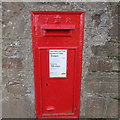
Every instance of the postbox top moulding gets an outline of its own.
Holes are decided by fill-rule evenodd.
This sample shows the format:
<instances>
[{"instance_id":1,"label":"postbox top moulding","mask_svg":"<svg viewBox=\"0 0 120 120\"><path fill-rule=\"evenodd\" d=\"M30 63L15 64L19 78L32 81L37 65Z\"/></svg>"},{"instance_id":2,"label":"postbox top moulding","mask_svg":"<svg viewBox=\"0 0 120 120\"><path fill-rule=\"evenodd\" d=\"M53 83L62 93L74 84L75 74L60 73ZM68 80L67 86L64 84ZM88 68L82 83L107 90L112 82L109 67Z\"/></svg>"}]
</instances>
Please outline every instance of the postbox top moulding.
<instances>
[{"instance_id":1,"label":"postbox top moulding","mask_svg":"<svg viewBox=\"0 0 120 120\"><path fill-rule=\"evenodd\" d=\"M78 15L85 14L85 12L83 11L31 11L31 14L60 14L64 15L65 14L74 15Z\"/></svg>"}]
</instances>

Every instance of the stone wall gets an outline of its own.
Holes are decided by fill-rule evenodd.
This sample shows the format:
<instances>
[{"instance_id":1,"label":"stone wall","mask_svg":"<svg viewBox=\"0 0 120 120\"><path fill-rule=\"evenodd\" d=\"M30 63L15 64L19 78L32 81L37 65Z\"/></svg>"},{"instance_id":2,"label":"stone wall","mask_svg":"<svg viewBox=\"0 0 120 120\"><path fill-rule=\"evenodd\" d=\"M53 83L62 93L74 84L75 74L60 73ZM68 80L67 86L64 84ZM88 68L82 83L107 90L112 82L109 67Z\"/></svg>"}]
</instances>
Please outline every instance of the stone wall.
<instances>
[{"instance_id":1,"label":"stone wall","mask_svg":"<svg viewBox=\"0 0 120 120\"><path fill-rule=\"evenodd\" d=\"M82 118L118 118L118 101L119 103L118 94L118 75L120 71L118 66L120 59L118 48L120 44L118 37L118 3L110 3L108 2L104 3L100 2L88 3L75 3L63 2L57 3L43 2L39 3L25 2L24 3L20 2L13 3L9 2L2 2L2 37L3 43L2 60L3 64L2 65L3 77L2 112L3 118L35 118L35 113L34 88L33 63L32 45L31 42L31 36L30 11L39 11L43 10L47 11L64 11L68 10L75 11L86 11L85 20L85 35L83 55L83 73L82 80L81 103L81 111L80 113Z\"/></svg>"}]
</instances>

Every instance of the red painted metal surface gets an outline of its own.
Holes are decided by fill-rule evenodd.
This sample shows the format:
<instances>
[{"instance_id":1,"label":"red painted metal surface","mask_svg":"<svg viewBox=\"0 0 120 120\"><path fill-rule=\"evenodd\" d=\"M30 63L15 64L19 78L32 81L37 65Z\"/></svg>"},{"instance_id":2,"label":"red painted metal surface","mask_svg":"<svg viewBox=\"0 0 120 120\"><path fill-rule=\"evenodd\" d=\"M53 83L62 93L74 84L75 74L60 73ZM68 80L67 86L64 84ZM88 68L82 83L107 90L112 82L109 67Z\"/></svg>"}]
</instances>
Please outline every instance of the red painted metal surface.
<instances>
[{"instance_id":1,"label":"red painted metal surface","mask_svg":"<svg viewBox=\"0 0 120 120\"><path fill-rule=\"evenodd\" d=\"M80 94L81 86L82 64L82 51L83 47L84 27L84 12L76 11L78 12L68 11L33 11L31 12L32 34L32 43L33 47L34 63L34 78L35 89L36 111L36 117L39 118L75 118L75 119L80 117ZM50 62L49 54L50 50L57 50L67 50L67 54L66 77L50 77L50 66L49 60Z\"/></svg>"}]
</instances>

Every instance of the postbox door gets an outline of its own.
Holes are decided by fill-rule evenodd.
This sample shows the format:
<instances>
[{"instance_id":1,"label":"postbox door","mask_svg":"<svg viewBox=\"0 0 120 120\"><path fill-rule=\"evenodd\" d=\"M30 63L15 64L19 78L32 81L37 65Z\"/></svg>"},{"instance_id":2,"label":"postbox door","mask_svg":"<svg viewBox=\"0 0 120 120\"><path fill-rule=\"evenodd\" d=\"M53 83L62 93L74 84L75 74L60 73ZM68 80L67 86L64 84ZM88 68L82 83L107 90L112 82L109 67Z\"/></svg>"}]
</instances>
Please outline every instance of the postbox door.
<instances>
[{"instance_id":1,"label":"postbox door","mask_svg":"<svg viewBox=\"0 0 120 120\"><path fill-rule=\"evenodd\" d=\"M73 49L66 49L66 54L64 54L63 57L65 57L63 61L58 60L58 62L62 62L60 64L66 65L65 68L62 68L65 73L63 73L63 77L58 75L58 76L50 76L51 73L50 68L50 50L46 49L42 50L40 50L40 60L42 72L42 92L42 113L45 114L53 114L58 113L65 114L69 114L73 113L74 103L74 83L75 59L75 50ZM66 59L66 63L62 63L65 61ZM58 71L58 74L59 74L60 71ZM58 57L58 59L62 59L60 58ZM66 58L65 56L66 55ZM64 75L65 74L67 75Z\"/></svg>"}]
</instances>

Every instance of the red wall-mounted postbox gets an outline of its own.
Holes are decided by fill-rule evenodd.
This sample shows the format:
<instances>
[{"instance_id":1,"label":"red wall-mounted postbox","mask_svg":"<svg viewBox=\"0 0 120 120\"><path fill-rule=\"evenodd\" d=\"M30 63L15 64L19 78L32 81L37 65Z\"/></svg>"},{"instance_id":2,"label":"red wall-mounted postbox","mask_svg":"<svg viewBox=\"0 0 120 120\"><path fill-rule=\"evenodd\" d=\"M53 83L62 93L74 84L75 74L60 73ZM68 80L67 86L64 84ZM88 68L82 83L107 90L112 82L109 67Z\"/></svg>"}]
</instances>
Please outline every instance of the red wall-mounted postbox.
<instances>
[{"instance_id":1,"label":"red wall-mounted postbox","mask_svg":"<svg viewBox=\"0 0 120 120\"><path fill-rule=\"evenodd\" d=\"M33 46L34 64L34 70L35 88L36 110L36 117L39 118L79 118L80 116L80 91L81 85L82 63L82 50L83 46L84 28L84 12L76 11L33 11L31 12L32 20L31 18L32 26L32 42Z\"/></svg>"}]
</instances>

